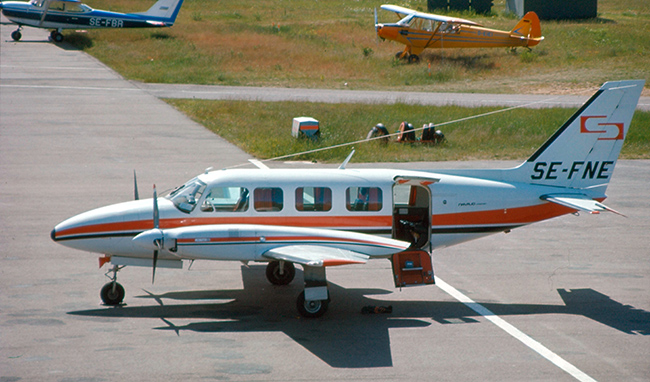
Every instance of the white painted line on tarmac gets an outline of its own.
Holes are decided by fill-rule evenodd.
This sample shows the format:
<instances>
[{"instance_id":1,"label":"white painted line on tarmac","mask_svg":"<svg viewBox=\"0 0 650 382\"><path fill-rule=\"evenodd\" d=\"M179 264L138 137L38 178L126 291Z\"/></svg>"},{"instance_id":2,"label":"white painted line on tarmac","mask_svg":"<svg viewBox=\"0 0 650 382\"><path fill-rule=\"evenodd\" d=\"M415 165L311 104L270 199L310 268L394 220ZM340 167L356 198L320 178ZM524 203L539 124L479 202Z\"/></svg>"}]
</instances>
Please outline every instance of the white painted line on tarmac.
<instances>
[{"instance_id":1,"label":"white painted line on tarmac","mask_svg":"<svg viewBox=\"0 0 650 382\"><path fill-rule=\"evenodd\" d=\"M596 382L596 380L580 370L543 345L504 320L480 304L476 302L439 278L435 276L435 283L438 287L451 296L488 320L504 331L512 336L572 376L579 381L584 382Z\"/></svg>"}]
</instances>

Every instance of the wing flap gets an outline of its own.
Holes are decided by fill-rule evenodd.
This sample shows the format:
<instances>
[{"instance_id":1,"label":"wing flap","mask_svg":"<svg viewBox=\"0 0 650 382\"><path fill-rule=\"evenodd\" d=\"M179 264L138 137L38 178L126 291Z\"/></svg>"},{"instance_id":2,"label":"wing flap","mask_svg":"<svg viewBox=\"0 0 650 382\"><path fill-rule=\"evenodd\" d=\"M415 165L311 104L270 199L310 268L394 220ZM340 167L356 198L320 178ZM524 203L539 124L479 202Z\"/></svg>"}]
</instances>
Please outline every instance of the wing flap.
<instances>
[{"instance_id":1,"label":"wing flap","mask_svg":"<svg viewBox=\"0 0 650 382\"><path fill-rule=\"evenodd\" d=\"M285 261L301 264L301 265L323 267L340 265L359 264L366 263L369 258L367 255L357 252L339 248L314 245L290 245L288 246L276 247L265 252L262 256L269 259Z\"/></svg>"},{"instance_id":2,"label":"wing flap","mask_svg":"<svg viewBox=\"0 0 650 382\"><path fill-rule=\"evenodd\" d=\"M608 211L622 216L626 216L617 211L583 194L560 194L556 195L544 195L540 199L578 210L588 212L592 214L597 214L603 211Z\"/></svg>"}]
</instances>

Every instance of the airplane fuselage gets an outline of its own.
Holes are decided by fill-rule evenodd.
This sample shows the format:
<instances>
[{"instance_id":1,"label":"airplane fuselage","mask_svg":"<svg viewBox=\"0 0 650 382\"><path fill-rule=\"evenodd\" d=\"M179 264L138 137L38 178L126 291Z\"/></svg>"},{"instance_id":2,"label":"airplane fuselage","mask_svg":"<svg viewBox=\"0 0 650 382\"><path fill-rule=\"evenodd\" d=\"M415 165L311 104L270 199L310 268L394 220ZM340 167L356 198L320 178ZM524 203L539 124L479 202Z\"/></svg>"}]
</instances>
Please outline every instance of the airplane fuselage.
<instances>
[{"instance_id":1,"label":"airplane fuselage","mask_svg":"<svg viewBox=\"0 0 650 382\"><path fill-rule=\"evenodd\" d=\"M266 235L240 235L240 225L296 227L349 231L392 236L402 240L409 239L399 232L400 219L430 224L430 249L440 248L565 214L575 210L541 200L539 196L553 191L552 187L428 172L379 169L306 169L302 170L270 169L222 170L199 175L165 198L158 198L161 229L194 226L218 225L232 228L233 237L245 236L248 244L254 244ZM57 225L52 233L52 238L64 245L83 250L119 256L151 258L151 251L136 245L132 240L136 235L153 228L153 201L149 199L112 205L80 214ZM222 250L205 257L212 259L250 261L259 260L259 251L254 254L226 246L242 244L241 240L223 240ZM412 179L401 185L398 179ZM605 195L592 195L603 199Z\"/></svg>"},{"instance_id":2,"label":"airplane fuselage","mask_svg":"<svg viewBox=\"0 0 650 382\"><path fill-rule=\"evenodd\" d=\"M379 24L377 27L377 33L379 37L389 40L398 42L411 47L411 54L419 54L426 48L436 49L449 48L485 48L508 47L529 47L537 45L540 41L533 39L529 39L522 36L513 35L509 32L468 25L456 26L447 30L436 29L432 30L417 29L406 25L396 24Z\"/></svg>"}]
</instances>

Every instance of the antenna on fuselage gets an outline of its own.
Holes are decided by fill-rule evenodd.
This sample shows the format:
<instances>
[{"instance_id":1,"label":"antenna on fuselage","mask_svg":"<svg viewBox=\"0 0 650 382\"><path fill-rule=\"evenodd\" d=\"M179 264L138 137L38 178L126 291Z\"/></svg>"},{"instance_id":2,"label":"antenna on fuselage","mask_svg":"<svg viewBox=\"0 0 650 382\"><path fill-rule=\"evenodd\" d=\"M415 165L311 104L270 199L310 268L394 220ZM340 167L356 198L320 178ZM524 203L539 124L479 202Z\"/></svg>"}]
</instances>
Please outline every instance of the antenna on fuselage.
<instances>
[{"instance_id":1,"label":"antenna on fuselage","mask_svg":"<svg viewBox=\"0 0 650 382\"><path fill-rule=\"evenodd\" d=\"M345 169L348 163L351 159L355 152L355 150L353 147L351 152L344 161L339 167L339 169Z\"/></svg>"},{"instance_id":2,"label":"antenna on fuselage","mask_svg":"<svg viewBox=\"0 0 650 382\"><path fill-rule=\"evenodd\" d=\"M133 171L134 181L134 200L139 200L139 195L137 181L136 170Z\"/></svg>"}]
</instances>

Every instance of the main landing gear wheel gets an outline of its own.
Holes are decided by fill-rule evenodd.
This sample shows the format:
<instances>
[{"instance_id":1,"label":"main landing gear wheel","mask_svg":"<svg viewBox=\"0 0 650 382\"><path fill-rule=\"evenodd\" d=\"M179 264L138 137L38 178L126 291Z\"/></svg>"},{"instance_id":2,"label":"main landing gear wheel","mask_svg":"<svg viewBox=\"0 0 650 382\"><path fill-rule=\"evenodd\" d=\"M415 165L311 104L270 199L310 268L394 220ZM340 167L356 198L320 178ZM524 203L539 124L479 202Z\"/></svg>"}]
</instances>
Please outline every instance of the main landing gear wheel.
<instances>
[{"instance_id":1,"label":"main landing gear wheel","mask_svg":"<svg viewBox=\"0 0 650 382\"><path fill-rule=\"evenodd\" d=\"M327 311L329 300L321 300L305 301L305 293L303 290L297 299L297 308L299 312L303 317L310 318L314 318L321 317Z\"/></svg>"},{"instance_id":2,"label":"main landing gear wheel","mask_svg":"<svg viewBox=\"0 0 650 382\"><path fill-rule=\"evenodd\" d=\"M410 63L419 63L420 59L418 55L412 54L410 56L409 54L408 61Z\"/></svg>"},{"instance_id":3,"label":"main landing gear wheel","mask_svg":"<svg viewBox=\"0 0 650 382\"><path fill-rule=\"evenodd\" d=\"M52 40L58 43L62 42L64 38L64 36L59 32L55 30L51 32L50 37Z\"/></svg>"},{"instance_id":4,"label":"main landing gear wheel","mask_svg":"<svg viewBox=\"0 0 650 382\"><path fill-rule=\"evenodd\" d=\"M121 304L125 296L125 291L123 287L119 283L115 282L109 282L102 287L100 294L101 298L104 304L113 306Z\"/></svg>"},{"instance_id":5,"label":"main landing gear wheel","mask_svg":"<svg viewBox=\"0 0 650 382\"><path fill-rule=\"evenodd\" d=\"M275 285L287 285L294 279L295 275L295 267L293 263L285 261L272 261L267 265L266 272L266 276L269 281L270 282Z\"/></svg>"},{"instance_id":6,"label":"main landing gear wheel","mask_svg":"<svg viewBox=\"0 0 650 382\"><path fill-rule=\"evenodd\" d=\"M12 40L13 39L15 41L19 41L21 39L22 35L20 31L21 30L17 30L11 33Z\"/></svg>"}]
</instances>

